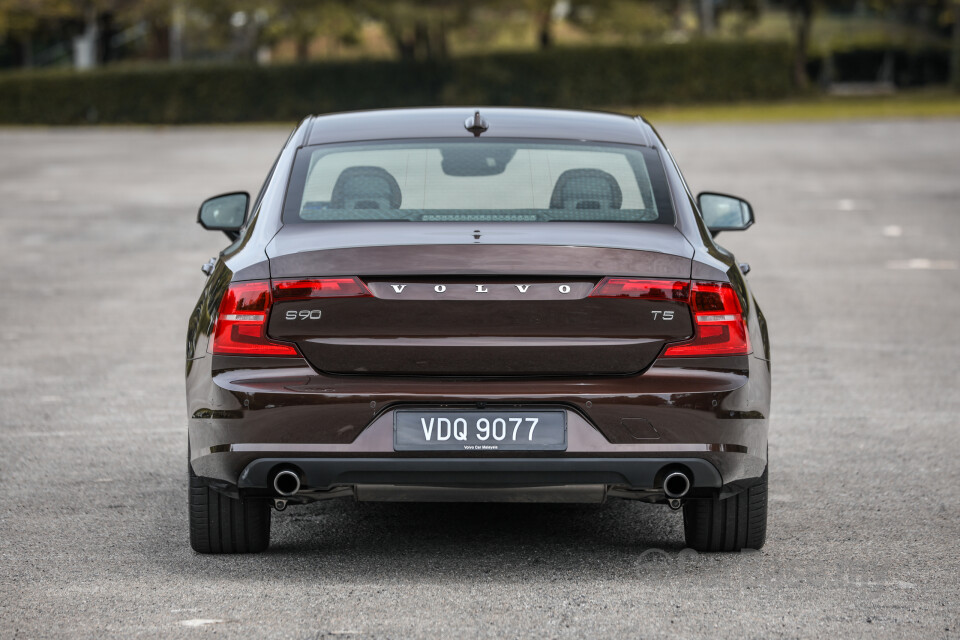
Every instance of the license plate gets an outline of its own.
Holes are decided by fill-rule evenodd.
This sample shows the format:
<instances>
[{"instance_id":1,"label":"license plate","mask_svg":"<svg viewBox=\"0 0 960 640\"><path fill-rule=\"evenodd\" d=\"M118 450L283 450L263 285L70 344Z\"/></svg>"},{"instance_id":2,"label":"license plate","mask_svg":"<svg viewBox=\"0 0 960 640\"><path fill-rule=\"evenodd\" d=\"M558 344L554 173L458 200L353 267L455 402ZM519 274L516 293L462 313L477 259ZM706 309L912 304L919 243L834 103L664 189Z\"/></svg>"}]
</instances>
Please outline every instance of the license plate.
<instances>
[{"instance_id":1,"label":"license plate","mask_svg":"<svg viewBox=\"0 0 960 640\"><path fill-rule=\"evenodd\" d=\"M566 413L562 410L439 410L397 410L394 415L394 442L396 451L454 450L462 451L566 450Z\"/></svg>"}]
</instances>

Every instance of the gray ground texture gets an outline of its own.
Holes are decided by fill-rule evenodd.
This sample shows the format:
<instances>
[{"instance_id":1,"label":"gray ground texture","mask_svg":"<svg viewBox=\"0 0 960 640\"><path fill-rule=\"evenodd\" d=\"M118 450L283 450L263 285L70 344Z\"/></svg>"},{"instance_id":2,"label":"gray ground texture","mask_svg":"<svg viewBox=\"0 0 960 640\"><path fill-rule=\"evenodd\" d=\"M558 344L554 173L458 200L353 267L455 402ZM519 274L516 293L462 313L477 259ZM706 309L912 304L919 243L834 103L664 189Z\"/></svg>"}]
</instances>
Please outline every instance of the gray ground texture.
<instances>
[{"instance_id":1,"label":"gray ground texture","mask_svg":"<svg viewBox=\"0 0 960 640\"><path fill-rule=\"evenodd\" d=\"M767 545L759 552L706 556L683 550L681 516L663 507L623 501L591 506L453 505L383 505L333 501L275 514L272 549L255 557L204 557L190 551L187 536L183 347L187 316L204 282L198 267L227 243L222 235L203 231L193 223L198 202L208 195L239 188L255 191L288 133L284 128L0 129L0 638L61 637L433 638L438 637L957 637L960 624L960 467L957 460L960 366L960 121L662 127L694 189L734 192L754 201L759 223L746 233L720 237L753 270L749 277L769 320L773 344L774 388L770 446L771 507Z\"/></svg>"}]
</instances>

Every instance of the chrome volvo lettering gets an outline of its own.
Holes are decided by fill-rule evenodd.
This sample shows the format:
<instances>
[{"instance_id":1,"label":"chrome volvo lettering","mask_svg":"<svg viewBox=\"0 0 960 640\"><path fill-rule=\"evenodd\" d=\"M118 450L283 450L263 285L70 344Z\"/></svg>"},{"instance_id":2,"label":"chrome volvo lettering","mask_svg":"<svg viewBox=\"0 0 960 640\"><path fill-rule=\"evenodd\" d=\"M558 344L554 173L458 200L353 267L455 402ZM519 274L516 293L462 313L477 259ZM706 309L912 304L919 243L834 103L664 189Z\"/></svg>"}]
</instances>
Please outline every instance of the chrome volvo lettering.
<instances>
[{"instance_id":1,"label":"chrome volvo lettering","mask_svg":"<svg viewBox=\"0 0 960 640\"><path fill-rule=\"evenodd\" d=\"M672 320L674 316L674 311L651 310L654 320L658 319L658 315L662 320Z\"/></svg>"},{"instance_id":2,"label":"chrome volvo lettering","mask_svg":"<svg viewBox=\"0 0 960 640\"><path fill-rule=\"evenodd\" d=\"M431 289L436 294L446 294L455 296L491 294L506 299L510 297L509 292L515 288L517 293L513 296L530 294L539 299L549 296L549 287L556 287L554 295L572 295L576 286L578 292L582 291L583 283L568 284L552 283L544 283L531 293L532 284L495 284L479 283L428 284L394 283L383 283L384 293L391 292L398 296L411 297L415 298L425 295L426 291Z\"/></svg>"}]
</instances>

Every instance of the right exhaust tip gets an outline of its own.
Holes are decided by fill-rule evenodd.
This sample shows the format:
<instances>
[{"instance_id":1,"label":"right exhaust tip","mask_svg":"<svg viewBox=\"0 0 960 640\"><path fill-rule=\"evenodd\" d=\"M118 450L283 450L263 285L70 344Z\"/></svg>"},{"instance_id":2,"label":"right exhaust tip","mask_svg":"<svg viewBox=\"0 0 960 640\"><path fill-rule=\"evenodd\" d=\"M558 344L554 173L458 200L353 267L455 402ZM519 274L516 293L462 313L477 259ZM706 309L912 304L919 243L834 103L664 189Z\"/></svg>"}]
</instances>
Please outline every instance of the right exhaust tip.
<instances>
[{"instance_id":1,"label":"right exhaust tip","mask_svg":"<svg viewBox=\"0 0 960 640\"><path fill-rule=\"evenodd\" d=\"M297 493L300 489L301 484L299 475L295 472L288 469L284 469L277 473L274 478L273 485L276 492L282 496L291 496Z\"/></svg>"},{"instance_id":2,"label":"right exhaust tip","mask_svg":"<svg viewBox=\"0 0 960 640\"><path fill-rule=\"evenodd\" d=\"M686 473L675 471L669 474L664 478L663 485L664 494L669 498L674 499L678 499L684 497L689 491L691 487L691 482Z\"/></svg>"}]
</instances>

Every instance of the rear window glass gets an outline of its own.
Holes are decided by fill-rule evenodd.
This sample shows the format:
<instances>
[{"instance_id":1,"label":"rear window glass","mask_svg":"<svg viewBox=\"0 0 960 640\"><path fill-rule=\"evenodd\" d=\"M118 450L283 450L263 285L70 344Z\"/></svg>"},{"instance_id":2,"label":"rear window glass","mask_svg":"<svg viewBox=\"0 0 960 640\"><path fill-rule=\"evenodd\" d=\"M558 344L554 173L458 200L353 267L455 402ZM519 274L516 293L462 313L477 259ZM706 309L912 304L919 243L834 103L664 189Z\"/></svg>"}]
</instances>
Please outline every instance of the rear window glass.
<instances>
[{"instance_id":1,"label":"rear window glass","mask_svg":"<svg viewBox=\"0 0 960 640\"><path fill-rule=\"evenodd\" d=\"M625 145L509 140L463 140L456 140L320 145L299 150L284 207L284 222L382 220L452 222L611 221L674 222L662 168L655 150Z\"/></svg>"}]
</instances>

